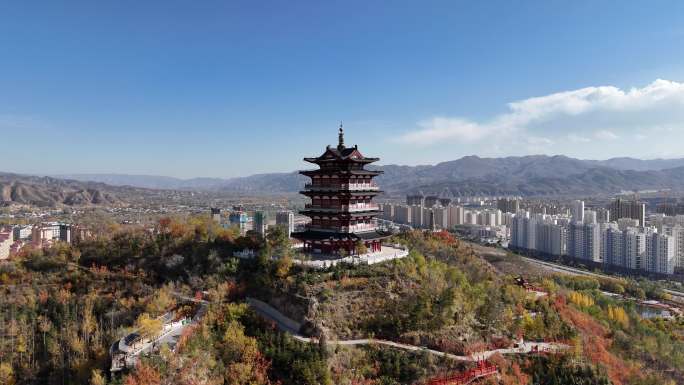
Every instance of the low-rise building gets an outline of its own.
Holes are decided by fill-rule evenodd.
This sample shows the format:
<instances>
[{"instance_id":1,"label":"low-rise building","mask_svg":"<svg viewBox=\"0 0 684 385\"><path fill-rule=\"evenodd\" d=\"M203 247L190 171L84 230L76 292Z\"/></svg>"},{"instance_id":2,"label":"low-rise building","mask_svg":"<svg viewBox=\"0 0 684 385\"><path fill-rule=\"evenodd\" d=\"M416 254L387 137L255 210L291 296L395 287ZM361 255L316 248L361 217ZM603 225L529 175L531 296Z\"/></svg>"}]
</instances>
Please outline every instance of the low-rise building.
<instances>
[{"instance_id":1,"label":"low-rise building","mask_svg":"<svg viewBox=\"0 0 684 385\"><path fill-rule=\"evenodd\" d=\"M13 238L13 232L11 231L5 230L0 232L0 260L5 260L9 258L10 254L10 248L14 241Z\"/></svg>"}]
</instances>

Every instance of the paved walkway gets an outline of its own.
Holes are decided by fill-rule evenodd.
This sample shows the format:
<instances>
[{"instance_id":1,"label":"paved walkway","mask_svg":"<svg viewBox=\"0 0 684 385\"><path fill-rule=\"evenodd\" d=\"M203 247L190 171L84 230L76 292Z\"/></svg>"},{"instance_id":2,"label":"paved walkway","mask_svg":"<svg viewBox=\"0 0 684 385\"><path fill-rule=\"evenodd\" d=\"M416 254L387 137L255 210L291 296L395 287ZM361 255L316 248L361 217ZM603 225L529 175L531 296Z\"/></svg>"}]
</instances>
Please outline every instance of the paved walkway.
<instances>
[{"instance_id":1,"label":"paved walkway","mask_svg":"<svg viewBox=\"0 0 684 385\"><path fill-rule=\"evenodd\" d=\"M145 340L131 346L126 343L127 337L138 332L137 330L130 333L113 344L110 354L113 358L111 364L110 371L117 371L127 367L133 367L137 362L141 354L145 354L156 350L163 345L169 345L174 346L178 339L186 328L194 324L198 323L206 312L208 303L206 300L200 300L175 292L172 294L183 300L199 303L201 305L190 322L178 322L165 324L162 334L151 340ZM118 351L119 359L114 359L114 351Z\"/></svg>"}]
</instances>

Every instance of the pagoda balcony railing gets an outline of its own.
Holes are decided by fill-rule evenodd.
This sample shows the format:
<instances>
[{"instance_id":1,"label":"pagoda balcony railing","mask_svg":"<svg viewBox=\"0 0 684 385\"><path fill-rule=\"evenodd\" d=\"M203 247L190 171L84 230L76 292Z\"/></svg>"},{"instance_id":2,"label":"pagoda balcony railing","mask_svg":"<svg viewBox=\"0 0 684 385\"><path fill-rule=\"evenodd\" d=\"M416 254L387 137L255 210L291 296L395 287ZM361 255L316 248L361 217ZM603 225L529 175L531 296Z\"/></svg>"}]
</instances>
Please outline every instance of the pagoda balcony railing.
<instances>
[{"instance_id":1,"label":"pagoda balcony railing","mask_svg":"<svg viewBox=\"0 0 684 385\"><path fill-rule=\"evenodd\" d=\"M318 231L336 233L334 232L345 233L362 232L367 231L371 231L375 230L378 226L374 223L369 224L360 224L348 226L330 227L324 227L313 225L309 225L308 228L312 230Z\"/></svg>"},{"instance_id":2,"label":"pagoda balcony railing","mask_svg":"<svg viewBox=\"0 0 684 385\"><path fill-rule=\"evenodd\" d=\"M348 210L351 211L363 211L376 210L380 210L380 209L379 205L371 204L353 204L348 206Z\"/></svg>"},{"instance_id":3,"label":"pagoda balcony railing","mask_svg":"<svg viewBox=\"0 0 684 385\"><path fill-rule=\"evenodd\" d=\"M323 211L343 211L356 212L363 211L380 210L380 206L375 204L354 204L350 205L330 206L320 206L309 203L305 205L305 209L313 209Z\"/></svg>"},{"instance_id":4,"label":"pagoda balcony railing","mask_svg":"<svg viewBox=\"0 0 684 385\"><path fill-rule=\"evenodd\" d=\"M374 224L360 224L358 225L354 225L344 228L346 232L355 232L370 231L375 230L377 226Z\"/></svg>"},{"instance_id":5,"label":"pagoda balcony railing","mask_svg":"<svg viewBox=\"0 0 684 385\"><path fill-rule=\"evenodd\" d=\"M305 189L309 189L321 191L339 191L337 190L346 191L379 191L379 186L374 183L358 183L346 184L324 185L309 183L305 183Z\"/></svg>"},{"instance_id":6,"label":"pagoda balcony railing","mask_svg":"<svg viewBox=\"0 0 684 385\"><path fill-rule=\"evenodd\" d=\"M375 191L379 190L379 186L374 183L358 183L354 184L350 184L345 186L344 188L345 188L352 191L361 190L366 190Z\"/></svg>"}]
</instances>

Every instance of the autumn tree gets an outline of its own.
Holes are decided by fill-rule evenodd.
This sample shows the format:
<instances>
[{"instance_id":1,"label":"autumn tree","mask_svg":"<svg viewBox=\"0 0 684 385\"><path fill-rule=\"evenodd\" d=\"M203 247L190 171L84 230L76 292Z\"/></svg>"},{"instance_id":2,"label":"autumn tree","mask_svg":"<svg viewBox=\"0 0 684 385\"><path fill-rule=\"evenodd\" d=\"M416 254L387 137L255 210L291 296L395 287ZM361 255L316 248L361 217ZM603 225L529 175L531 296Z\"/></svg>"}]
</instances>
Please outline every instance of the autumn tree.
<instances>
[{"instance_id":1,"label":"autumn tree","mask_svg":"<svg viewBox=\"0 0 684 385\"><path fill-rule=\"evenodd\" d=\"M570 293L569 297L572 303L582 308L586 308L590 307L594 305L594 300L590 295L574 291L574 292Z\"/></svg>"},{"instance_id":2,"label":"autumn tree","mask_svg":"<svg viewBox=\"0 0 684 385\"><path fill-rule=\"evenodd\" d=\"M1 363L0 364L0 384L15 385L14 371L12 367L9 363L5 362Z\"/></svg>"},{"instance_id":3,"label":"autumn tree","mask_svg":"<svg viewBox=\"0 0 684 385\"><path fill-rule=\"evenodd\" d=\"M90 385L106 385L106 380L102 373L100 369L94 369L91 374L90 381Z\"/></svg>"},{"instance_id":4,"label":"autumn tree","mask_svg":"<svg viewBox=\"0 0 684 385\"><path fill-rule=\"evenodd\" d=\"M163 324L161 320L157 318L152 318L148 313L143 313L136 319L136 325L139 330L141 336L145 338L152 338L158 335L162 330Z\"/></svg>"},{"instance_id":5,"label":"autumn tree","mask_svg":"<svg viewBox=\"0 0 684 385\"><path fill-rule=\"evenodd\" d=\"M126 377L124 381L124 385L161 385L161 376L159 372L154 368L146 364L138 363L135 369L131 374Z\"/></svg>"},{"instance_id":6,"label":"autumn tree","mask_svg":"<svg viewBox=\"0 0 684 385\"><path fill-rule=\"evenodd\" d=\"M176 302L175 298L173 297L172 288L167 285L157 290L156 295L152 299L146 306L146 310L150 315L154 317L159 316L175 306Z\"/></svg>"},{"instance_id":7,"label":"autumn tree","mask_svg":"<svg viewBox=\"0 0 684 385\"><path fill-rule=\"evenodd\" d=\"M624 328L627 328L629 325L629 317L625 311L622 307L609 305L607 310L608 318L613 321L619 324Z\"/></svg>"},{"instance_id":8,"label":"autumn tree","mask_svg":"<svg viewBox=\"0 0 684 385\"><path fill-rule=\"evenodd\" d=\"M357 255L362 255L367 253L368 252L368 248L366 246L364 242L359 240L359 241L356 242L355 247L355 251Z\"/></svg>"}]
</instances>

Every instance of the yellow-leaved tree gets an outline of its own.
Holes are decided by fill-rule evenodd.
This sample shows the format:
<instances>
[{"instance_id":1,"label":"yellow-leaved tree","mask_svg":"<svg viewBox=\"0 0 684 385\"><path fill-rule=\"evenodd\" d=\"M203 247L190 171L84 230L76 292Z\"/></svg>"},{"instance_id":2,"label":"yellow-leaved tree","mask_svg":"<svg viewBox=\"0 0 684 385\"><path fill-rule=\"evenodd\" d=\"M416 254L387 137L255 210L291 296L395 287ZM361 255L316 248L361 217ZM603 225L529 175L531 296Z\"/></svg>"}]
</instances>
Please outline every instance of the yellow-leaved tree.
<instances>
[{"instance_id":1,"label":"yellow-leaved tree","mask_svg":"<svg viewBox=\"0 0 684 385\"><path fill-rule=\"evenodd\" d=\"M569 299L570 297L571 302L578 306L583 308L587 308L593 306L595 302L593 298L589 295L578 292L573 291L570 295Z\"/></svg>"},{"instance_id":2,"label":"yellow-leaved tree","mask_svg":"<svg viewBox=\"0 0 684 385\"><path fill-rule=\"evenodd\" d=\"M624 327L622 328L627 328L629 325L629 318L625 310L621 307L609 305L607 310L609 319L616 322Z\"/></svg>"},{"instance_id":3,"label":"yellow-leaved tree","mask_svg":"<svg viewBox=\"0 0 684 385\"><path fill-rule=\"evenodd\" d=\"M90 381L90 385L106 385L106 380L103 375L100 369L95 369L93 370L92 371Z\"/></svg>"},{"instance_id":4,"label":"yellow-leaved tree","mask_svg":"<svg viewBox=\"0 0 684 385\"><path fill-rule=\"evenodd\" d=\"M14 372L12 366L8 363L6 362L2 362L4 363L0 363L0 384L14 385L15 383Z\"/></svg>"},{"instance_id":5,"label":"yellow-leaved tree","mask_svg":"<svg viewBox=\"0 0 684 385\"><path fill-rule=\"evenodd\" d=\"M145 338L152 338L156 336L161 332L163 324L160 319L150 317L150 315L146 313L141 313L136 322L138 328L141 336Z\"/></svg>"}]
</instances>

